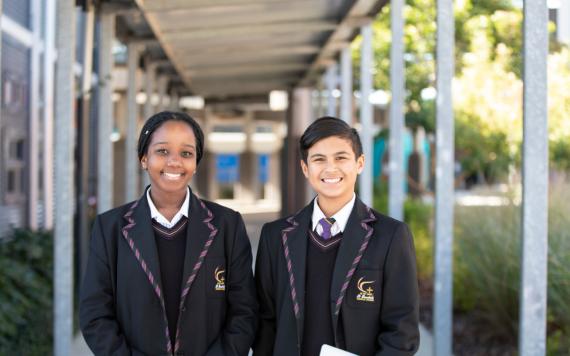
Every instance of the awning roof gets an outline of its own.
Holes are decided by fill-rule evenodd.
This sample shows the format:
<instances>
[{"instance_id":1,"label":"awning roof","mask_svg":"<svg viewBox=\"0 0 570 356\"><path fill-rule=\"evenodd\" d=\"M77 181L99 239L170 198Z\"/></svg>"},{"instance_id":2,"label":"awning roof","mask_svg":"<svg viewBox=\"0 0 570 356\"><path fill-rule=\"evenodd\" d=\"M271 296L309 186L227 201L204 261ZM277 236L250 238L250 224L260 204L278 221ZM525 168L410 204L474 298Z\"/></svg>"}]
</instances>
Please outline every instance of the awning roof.
<instances>
[{"instance_id":1,"label":"awning roof","mask_svg":"<svg viewBox=\"0 0 570 356\"><path fill-rule=\"evenodd\" d=\"M286 89L299 85L312 84L320 73L338 56L339 50L347 46L357 33L358 27L373 18L387 0L135 0L138 8L186 87L191 93L211 99L265 95L271 90Z\"/></svg>"}]
</instances>

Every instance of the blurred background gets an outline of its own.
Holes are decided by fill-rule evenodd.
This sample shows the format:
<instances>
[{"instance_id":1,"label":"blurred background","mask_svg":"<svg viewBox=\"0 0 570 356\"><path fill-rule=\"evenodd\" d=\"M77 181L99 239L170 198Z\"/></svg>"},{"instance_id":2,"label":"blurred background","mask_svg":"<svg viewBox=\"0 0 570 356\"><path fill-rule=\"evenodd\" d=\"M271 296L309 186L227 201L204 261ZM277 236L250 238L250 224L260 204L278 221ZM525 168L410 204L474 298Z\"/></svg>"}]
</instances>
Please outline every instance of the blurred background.
<instances>
[{"instance_id":1,"label":"blurred background","mask_svg":"<svg viewBox=\"0 0 570 356\"><path fill-rule=\"evenodd\" d=\"M360 198L381 212L406 221L414 234L421 297L422 355L570 355L570 55L570 1L562 0L536 1L546 16L525 17L523 0L350 0L77 0L1 0L0 211L0 355L89 355L76 326L77 293L86 261L91 223L97 214L138 198L148 182L137 162L136 141L144 120L160 110L185 111L199 121L206 135L206 154L190 187L200 196L242 212L255 253L262 223L296 212L315 196L299 171L297 141L307 125L322 115L338 116L359 130L364 144L367 168L357 186ZM521 302L524 289L538 288L537 304L528 305ZM535 281L544 281L545 289L525 278L523 271L535 270L533 263L540 265ZM532 37L534 28L543 40L525 47L525 36ZM527 346L528 330L538 330L536 343ZM526 127L528 118L545 128L545 132ZM524 89L538 88L543 101ZM543 211L543 215L524 215L533 208ZM524 317L538 309L538 316Z\"/></svg>"}]
</instances>

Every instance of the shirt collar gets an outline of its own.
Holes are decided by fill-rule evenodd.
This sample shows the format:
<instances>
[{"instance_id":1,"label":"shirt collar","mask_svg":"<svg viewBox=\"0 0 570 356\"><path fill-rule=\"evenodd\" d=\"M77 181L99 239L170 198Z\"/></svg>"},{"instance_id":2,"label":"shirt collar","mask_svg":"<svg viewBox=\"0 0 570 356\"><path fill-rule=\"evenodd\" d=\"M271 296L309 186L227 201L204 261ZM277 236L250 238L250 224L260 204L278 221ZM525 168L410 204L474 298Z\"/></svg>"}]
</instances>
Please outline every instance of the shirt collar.
<instances>
[{"instance_id":1,"label":"shirt collar","mask_svg":"<svg viewBox=\"0 0 570 356\"><path fill-rule=\"evenodd\" d=\"M150 192L151 188L147 190L147 199L151 214L151 219L155 219L158 223L167 228L171 228L178 223L183 216L188 217L189 204L189 200L190 194L188 187L186 191L186 196L182 205L180 209L170 221L163 216L158 210L154 204L151 198Z\"/></svg>"},{"instance_id":2,"label":"shirt collar","mask_svg":"<svg viewBox=\"0 0 570 356\"><path fill-rule=\"evenodd\" d=\"M346 204L336 213L331 217L335 219L335 222L331 228L332 235L342 232L344 232L350 215L354 206L356 196L353 192L353 198ZM318 204L318 196L314 200L313 212L312 217L312 223L313 231L315 228L319 229L318 223L320 219L326 217L322 211ZM321 232L317 231L319 234Z\"/></svg>"}]
</instances>

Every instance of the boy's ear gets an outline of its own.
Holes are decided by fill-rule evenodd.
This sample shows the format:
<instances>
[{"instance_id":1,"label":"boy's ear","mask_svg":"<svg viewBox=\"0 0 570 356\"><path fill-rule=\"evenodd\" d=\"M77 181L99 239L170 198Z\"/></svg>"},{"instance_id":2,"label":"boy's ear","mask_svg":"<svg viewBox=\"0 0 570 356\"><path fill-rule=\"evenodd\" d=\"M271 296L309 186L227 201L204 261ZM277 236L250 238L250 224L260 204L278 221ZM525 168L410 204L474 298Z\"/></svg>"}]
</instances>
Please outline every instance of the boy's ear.
<instances>
[{"instance_id":1,"label":"boy's ear","mask_svg":"<svg viewBox=\"0 0 570 356\"><path fill-rule=\"evenodd\" d=\"M308 167L306 163L301 158L300 162L301 168L303 173L306 179L307 178L308 180Z\"/></svg>"},{"instance_id":2,"label":"boy's ear","mask_svg":"<svg viewBox=\"0 0 570 356\"><path fill-rule=\"evenodd\" d=\"M365 161L364 154L363 154L358 157L356 162L357 174L360 174L362 171L364 167Z\"/></svg>"}]
</instances>

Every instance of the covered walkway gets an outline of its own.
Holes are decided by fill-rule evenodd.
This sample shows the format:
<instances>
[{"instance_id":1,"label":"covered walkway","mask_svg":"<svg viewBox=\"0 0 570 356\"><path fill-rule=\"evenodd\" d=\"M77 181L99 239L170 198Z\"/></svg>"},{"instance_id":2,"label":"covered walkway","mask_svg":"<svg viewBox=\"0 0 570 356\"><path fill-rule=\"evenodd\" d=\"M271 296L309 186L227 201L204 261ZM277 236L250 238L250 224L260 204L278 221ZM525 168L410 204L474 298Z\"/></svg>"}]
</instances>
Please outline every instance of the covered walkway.
<instances>
[{"instance_id":1,"label":"covered walkway","mask_svg":"<svg viewBox=\"0 0 570 356\"><path fill-rule=\"evenodd\" d=\"M54 355L72 355L73 334L74 250L78 249L78 276L85 265L90 217L138 197L146 181L134 157L139 126L154 113L167 109L186 111L199 120L207 136L205 164L192 184L201 196L252 208L247 224L254 247L261 223L277 215L288 215L307 203L313 195L299 169L296 145L303 129L319 115L338 116L359 130L367 159L373 157L373 136L381 129L389 127L389 216L403 219L404 187L404 79L403 16L404 0L85 0L78 1L46 0L43 8L36 1L37 9L43 9L43 22L37 13L31 45L31 77L38 79L31 95L30 158L30 198L26 200L24 218L32 228L54 228L55 246ZM547 195L548 153L546 89L546 62L548 38L546 0L524 1L524 127L523 246L520 327L520 355L541 355L545 353L546 317ZM437 36L436 219L434 325L433 355L451 355L454 142L454 131L452 78L454 73L454 21L452 0L437 0ZM385 5L391 8L391 97L388 123L382 127L375 117L371 100L374 70L372 20ZM373 166L368 163L358 182L360 199L372 206ZM358 63L359 75L354 75L351 45L357 36L361 38ZM258 206L266 206L269 213L253 214ZM45 106L35 106L41 96Z\"/></svg>"}]
</instances>

